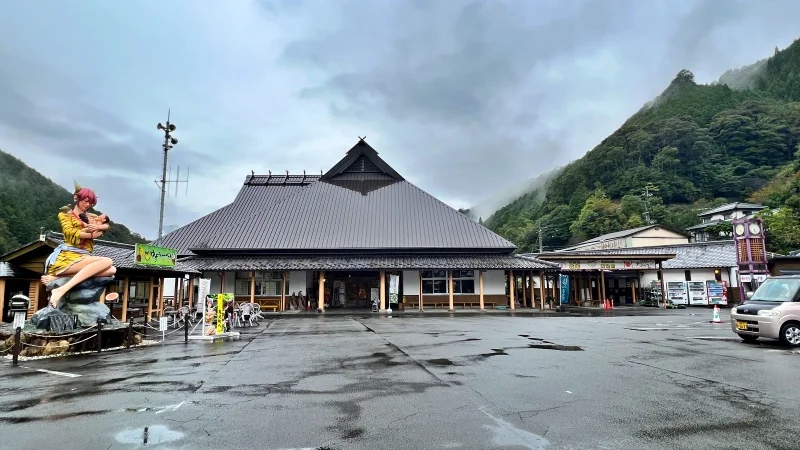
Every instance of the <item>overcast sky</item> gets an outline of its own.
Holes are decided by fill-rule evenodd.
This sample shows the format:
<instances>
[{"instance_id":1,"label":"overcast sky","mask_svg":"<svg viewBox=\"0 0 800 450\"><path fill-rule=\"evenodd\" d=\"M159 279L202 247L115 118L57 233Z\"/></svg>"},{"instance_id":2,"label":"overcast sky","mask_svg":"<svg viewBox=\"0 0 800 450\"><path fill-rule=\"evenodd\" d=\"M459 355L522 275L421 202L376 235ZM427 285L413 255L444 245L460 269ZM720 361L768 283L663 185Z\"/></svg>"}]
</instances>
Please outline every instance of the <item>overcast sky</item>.
<instances>
[{"instance_id":1,"label":"overcast sky","mask_svg":"<svg viewBox=\"0 0 800 450\"><path fill-rule=\"evenodd\" d=\"M152 240L157 234L162 132L155 129L171 108L179 143L171 152L170 165L191 168L189 186L170 198L165 215L166 225L181 225L231 202L249 171L278 173L328 170L362 135L405 178L454 207L468 207L497 191L582 156L663 89L682 67L694 71L698 82L711 82L727 69L749 64L800 38L800 1L694 0L632 1L526 0L507 1L411 0L287 0L55 1L6 2L0 15L0 147L70 190L73 179L98 191L98 208Z\"/></svg>"}]
</instances>

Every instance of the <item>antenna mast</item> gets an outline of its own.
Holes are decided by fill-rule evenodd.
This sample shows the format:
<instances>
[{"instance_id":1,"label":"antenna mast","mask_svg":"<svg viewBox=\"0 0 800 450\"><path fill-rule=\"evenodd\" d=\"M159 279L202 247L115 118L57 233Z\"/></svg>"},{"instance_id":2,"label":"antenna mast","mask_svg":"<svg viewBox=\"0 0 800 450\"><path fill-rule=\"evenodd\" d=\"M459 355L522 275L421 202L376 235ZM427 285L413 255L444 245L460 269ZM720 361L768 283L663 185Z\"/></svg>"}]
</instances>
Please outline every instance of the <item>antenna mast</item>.
<instances>
[{"instance_id":1,"label":"antenna mast","mask_svg":"<svg viewBox=\"0 0 800 450\"><path fill-rule=\"evenodd\" d=\"M179 183L183 182L187 183L187 194L188 192L188 169L187 172L187 178L184 182L180 180L180 167L178 167L178 180L171 180L167 178L167 171L168 151L174 147L179 141L170 134L175 131L176 126L170 122L171 108L168 111L168 118L166 122L166 126L159 122L156 129L164 131L163 156L162 175L161 180L156 182L161 191L160 210L159 215L158 234L157 243L160 243L163 235L163 223L165 203L165 198L167 194L167 183ZM176 187L176 196L177 194L177 185Z\"/></svg>"}]
</instances>

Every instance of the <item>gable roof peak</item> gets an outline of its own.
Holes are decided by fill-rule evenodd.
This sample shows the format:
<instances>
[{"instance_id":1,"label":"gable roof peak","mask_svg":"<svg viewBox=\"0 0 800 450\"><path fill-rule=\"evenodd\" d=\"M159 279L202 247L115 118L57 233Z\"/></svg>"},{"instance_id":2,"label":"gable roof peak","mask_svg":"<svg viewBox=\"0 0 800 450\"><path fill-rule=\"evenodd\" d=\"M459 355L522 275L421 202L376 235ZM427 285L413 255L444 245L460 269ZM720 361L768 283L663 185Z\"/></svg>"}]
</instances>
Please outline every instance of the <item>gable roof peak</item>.
<instances>
[{"instance_id":1,"label":"gable roof peak","mask_svg":"<svg viewBox=\"0 0 800 450\"><path fill-rule=\"evenodd\" d=\"M321 178L321 180L329 180L339 175L347 173L359 173L382 174L386 175L398 181L405 179L382 159L378 156L378 152L365 141L366 136L362 137L359 136L359 141L352 148L347 151L345 156L326 173Z\"/></svg>"}]
</instances>

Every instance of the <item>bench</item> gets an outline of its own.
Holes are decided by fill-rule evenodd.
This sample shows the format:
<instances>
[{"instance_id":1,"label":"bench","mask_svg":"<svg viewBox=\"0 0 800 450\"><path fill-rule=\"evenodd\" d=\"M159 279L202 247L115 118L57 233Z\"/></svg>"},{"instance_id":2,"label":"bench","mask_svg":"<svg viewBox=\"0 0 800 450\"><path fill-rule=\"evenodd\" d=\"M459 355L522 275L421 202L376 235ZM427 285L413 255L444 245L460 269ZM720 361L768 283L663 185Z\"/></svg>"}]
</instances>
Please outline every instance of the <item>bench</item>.
<instances>
[{"instance_id":1,"label":"bench","mask_svg":"<svg viewBox=\"0 0 800 450\"><path fill-rule=\"evenodd\" d=\"M454 308L459 305L463 309L467 309L480 308L480 301L475 302L471 301L467 302L461 301L453 301ZM424 307L431 307L434 309L449 309L449 300L447 301L424 302ZM415 302L409 302L406 307L406 309L419 309L419 301ZM493 302L484 301L484 309L493 309L496 303Z\"/></svg>"}]
</instances>

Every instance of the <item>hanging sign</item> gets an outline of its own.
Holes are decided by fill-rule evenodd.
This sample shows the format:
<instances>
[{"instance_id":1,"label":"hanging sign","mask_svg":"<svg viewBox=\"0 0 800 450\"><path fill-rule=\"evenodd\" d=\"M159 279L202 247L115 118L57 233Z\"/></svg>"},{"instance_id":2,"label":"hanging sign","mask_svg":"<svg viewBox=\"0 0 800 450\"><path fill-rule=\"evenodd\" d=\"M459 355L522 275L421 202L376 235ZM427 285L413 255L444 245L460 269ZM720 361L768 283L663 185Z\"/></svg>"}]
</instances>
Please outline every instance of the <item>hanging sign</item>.
<instances>
[{"instance_id":1,"label":"hanging sign","mask_svg":"<svg viewBox=\"0 0 800 450\"><path fill-rule=\"evenodd\" d=\"M560 277L560 304L569 304L569 295L570 291L569 282L569 275L561 274Z\"/></svg>"},{"instance_id":2,"label":"hanging sign","mask_svg":"<svg viewBox=\"0 0 800 450\"><path fill-rule=\"evenodd\" d=\"M134 264L142 266L165 267L175 267L177 260L177 250L168 248L142 244L136 244L134 254Z\"/></svg>"},{"instance_id":3,"label":"hanging sign","mask_svg":"<svg viewBox=\"0 0 800 450\"><path fill-rule=\"evenodd\" d=\"M590 261L584 260L569 260L565 261L558 261L561 270L567 271L598 270L653 270L657 269L657 263L653 260L594 260Z\"/></svg>"},{"instance_id":4,"label":"hanging sign","mask_svg":"<svg viewBox=\"0 0 800 450\"><path fill-rule=\"evenodd\" d=\"M389 280L389 300L390 304L399 303L399 275L390 275Z\"/></svg>"}]
</instances>

